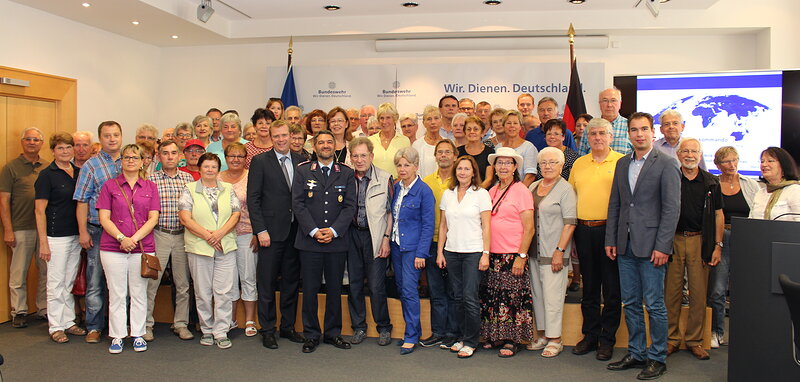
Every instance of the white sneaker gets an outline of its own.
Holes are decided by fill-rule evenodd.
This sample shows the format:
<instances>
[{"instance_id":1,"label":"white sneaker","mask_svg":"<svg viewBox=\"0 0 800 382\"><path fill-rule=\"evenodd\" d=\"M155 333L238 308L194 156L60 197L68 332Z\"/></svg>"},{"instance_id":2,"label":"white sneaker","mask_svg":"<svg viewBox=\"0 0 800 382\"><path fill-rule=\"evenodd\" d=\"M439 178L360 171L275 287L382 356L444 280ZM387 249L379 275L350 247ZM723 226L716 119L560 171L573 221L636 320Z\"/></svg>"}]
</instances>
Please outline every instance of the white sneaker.
<instances>
[{"instance_id":1,"label":"white sneaker","mask_svg":"<svg viewBox=\"0 0 800 382\"><path fill-rule=\"evenodd\" d=\"M712 349L716 349L719 348L720 344L718 337L718 334L714 332L712 332L711 340L710 342L710 346Z\"/></svg>"},{"instance_id":2,"label":"white sneaker","mask_svg":"<svg viewBox=\"0 0 800 382\"><path fill-rule=\"evenodd\" d=\"M724 339L724 335L718 335L717 338L718 341L720 346L727 346L728 344Z\"/></svg>"}]
</instances>

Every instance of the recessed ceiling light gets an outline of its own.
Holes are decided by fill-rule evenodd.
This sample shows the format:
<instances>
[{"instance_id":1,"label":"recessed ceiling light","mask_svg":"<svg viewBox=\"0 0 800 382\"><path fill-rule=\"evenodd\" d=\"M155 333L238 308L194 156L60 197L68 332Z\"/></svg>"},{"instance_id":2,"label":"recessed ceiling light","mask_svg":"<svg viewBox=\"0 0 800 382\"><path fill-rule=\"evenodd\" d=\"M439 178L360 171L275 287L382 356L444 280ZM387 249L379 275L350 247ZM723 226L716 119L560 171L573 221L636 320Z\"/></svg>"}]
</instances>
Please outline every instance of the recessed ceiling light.
<instances>
[{"instance_id":1,"label":"recessed ceiling light","mask_svg":"<svg viewBox=\"0 0 800 382\"><path fill-rule=\"evenodd\" d=\"M413 8L418 6L420 5L416 2L406 2L401 5L408 8Z\"/></svg>"},{"instance_id":2,"label":"recessed ceiling light","mask_svg":"<svg viewBox=\"0 0 800 382\"><path fill-rule=\"evenodd\" d=\"M585 3L585 0L568 0L570 3L575 4L581 4Z\"/></svg>"},{"instance_id":3,"label":"recessed ceiling light","mask_svg":"<svg viewBox=\"0 0 800 382\"><path fill-rule=\"evenodd\" d=\"M134 25L139 25L140 23L141 22L135 20L130 22Z\"/></svg>"},{"instance_id":4,"label":"recessed ceiling light","mask_svg":"<svg viewBox=\"0 0 800 382\"><path fill-rule=\"evenodd\" d=\"M173 39L177 39L180 37L177 35L172 35L171 38Z\"/></svg>"},{"instance_id":5,"label":"recessed ceiling light","mask_svg":"<svg viewBox=\"0 0 800 382\"><path fill-rule=\"evenodd\" d=\"M671 0L660 0L660 3L666 3L670 1Z\"/></svg>"},{"instance_id":6,"label":"recessed ceiling light","mask_svg":"<svg viewBox=\"0 0 800 382\"><path fill-rule=\"evenodd\" d=\"M327 5L323 8L329 11L335 11L340 9L341 7L337 5Z\"/></svg>"},{"instance_id":7,"label":"recessed ceiling light","mask_svg":"<svg viewBox=\"0 0 800 382\"><path fill-rule=\"evenodd\" d=\"M486 5L499 5L503 2L499 0L485 0L483 3Z\"/></svg>"},{"instance_id":8,"label":"recessed ceiling light","mask_svg":"<svg viewBox=\"0 0 800 382\"><path fill-rule=\"evenodd\" d=\"M83 7L87 8L91 6L91 4L89 3L85 2L81 4Z\"/></svg>"}]
</instances>

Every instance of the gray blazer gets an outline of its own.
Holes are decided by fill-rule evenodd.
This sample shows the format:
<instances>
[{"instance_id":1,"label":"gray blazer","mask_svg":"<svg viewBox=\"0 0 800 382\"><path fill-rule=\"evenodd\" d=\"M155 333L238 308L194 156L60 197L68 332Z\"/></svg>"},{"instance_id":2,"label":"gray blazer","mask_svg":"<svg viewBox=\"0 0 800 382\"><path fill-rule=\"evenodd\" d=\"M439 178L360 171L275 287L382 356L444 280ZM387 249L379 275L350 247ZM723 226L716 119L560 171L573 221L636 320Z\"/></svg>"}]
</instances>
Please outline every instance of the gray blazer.
<instances>
[{"instance_id":1,"label":"gray blazer","mask_svg":"<svg viewBox=\"0 0 800 382\"><path fill-rule=\"evenodd\" d=\"M540 264L550 264L554 250L558 245L564 226L570 224L577 225L576 210L576 197L575 192L570 183L561 177L559 177L552 189L541 201L537 209L536 232L537 242L531 244L530 253L537 258ZM570 240L565 248L564 265L568 265L572 246L572 240ZM532 193L542 181L541 179L531 184L529 189Z\"/></svg>"},{"instance_id":2,"label":"gray blazer","mask_svg":"<svg viewBox=\"0 0 800 382\"><path fill-rule=\"evenodd\" d=\"M630 232L630 241L634 255L638 257L650 257L654 249L667 254L673 254L673 239L680 213L681 174L677 160L654 148L647 157L638 178L632 195L628 175L633 153L620 158L616 166L609 202L605 246L616 246L618 255L626 254L628 232Z\"/></svg>"}]
</instances>

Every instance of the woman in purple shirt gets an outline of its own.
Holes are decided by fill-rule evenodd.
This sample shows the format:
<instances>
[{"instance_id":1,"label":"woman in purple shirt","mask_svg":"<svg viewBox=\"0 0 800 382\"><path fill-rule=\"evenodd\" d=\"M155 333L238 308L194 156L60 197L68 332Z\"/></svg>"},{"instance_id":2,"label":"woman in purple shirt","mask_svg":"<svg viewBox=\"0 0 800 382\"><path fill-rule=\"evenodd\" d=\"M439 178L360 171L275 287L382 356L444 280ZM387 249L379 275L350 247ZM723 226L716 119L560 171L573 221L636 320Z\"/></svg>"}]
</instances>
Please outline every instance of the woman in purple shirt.
<instances>
[{"instance_id":1,"label":"woman in purple shirt","mask_svg":"<svg viewBox=\"0 0 800 382\"><path fill-rule=\"evenodd\" d=\"M114 355L123 351L123 338L128 335L128 318L126 308L126 298L130 296L130 335L133 339L133 349L138 352L147 350L147 344L144 339L147 310L147 279L141 277L141 252L155 254L155 243L152 231L157 223L160 209L160 201L156 184L146 179L143 168L144 151L137 145L130 144L123 148L121 162L122 173L117 177L109 180L103 185L96 205L103 231L100 243L100 258L105 272L109 295L109 336L113 339L108 351Z\"/></svg>"}]
</instances>

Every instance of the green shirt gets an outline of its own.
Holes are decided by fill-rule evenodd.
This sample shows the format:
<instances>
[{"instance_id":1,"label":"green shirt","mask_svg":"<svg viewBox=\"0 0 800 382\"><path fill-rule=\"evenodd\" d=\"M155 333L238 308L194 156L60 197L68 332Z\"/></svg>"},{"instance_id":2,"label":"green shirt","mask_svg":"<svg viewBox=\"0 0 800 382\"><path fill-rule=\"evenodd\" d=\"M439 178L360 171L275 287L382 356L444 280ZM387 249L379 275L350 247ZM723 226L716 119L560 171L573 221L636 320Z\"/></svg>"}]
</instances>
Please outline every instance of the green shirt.
<instances>
[{"instance_id":1,"label":"green shirt","mask_svg":"<svg viewBox=\"0 0 800 382\"><path fill-rule=\"evenodd\" d=\"M34 210L35 192L34 185L40 171L50 164L43 162L41 158L35 162L30 162L21 155L19 157L11 161L4 167L0 176L0 192L6 192L10 193L11 220L13 225L13 231L28 230L36 230Z\"/></svg>"}]
</instances>

